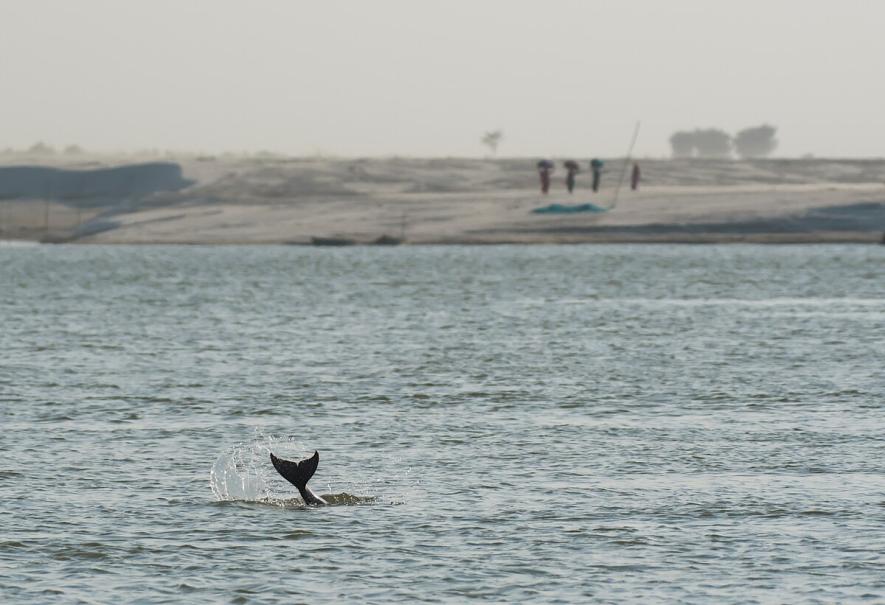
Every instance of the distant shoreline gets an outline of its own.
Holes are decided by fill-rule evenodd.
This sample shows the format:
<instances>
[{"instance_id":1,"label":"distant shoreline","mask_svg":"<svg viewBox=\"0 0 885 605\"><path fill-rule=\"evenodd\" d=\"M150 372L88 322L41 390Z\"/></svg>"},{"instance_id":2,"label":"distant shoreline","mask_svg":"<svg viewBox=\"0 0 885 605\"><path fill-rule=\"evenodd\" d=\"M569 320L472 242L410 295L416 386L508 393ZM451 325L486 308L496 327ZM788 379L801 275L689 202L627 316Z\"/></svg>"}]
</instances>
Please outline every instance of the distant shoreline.
<instances>
[{"instance_id":1,"label":"distant shoreline","mask_svg":"<svg viewBox=\"0 0 885 605\"><path fill-rule=\"evenodd\" d=\"M521 239L486 239L482 240L458 239L418 242L405 242L396 246L383 246L368 242L357 241L343 246L318 246L308 242L279 242L229 241L202 242L185 240L179 241L102 242L54 239L46 240L0 239L0 247L20 247L65 245L88 246L172 246L227 247L270 246L326 248L377 248L470 246L483 247L506 246L585 246L608 245L728 245L841 245L845 244L868 245L885 245L885 233L880 235L874 232L852 233L829 232L801 234L741 234L730 236L699 234L692 236L676 236L668 235L640 237L616 234L591 238L577 239L562 238L549 240L535 239L529 241Z\"/></svg>"},{"instance_id":2,"label":"distant shoreline","mask_svg":"<svg viewBox=\"0 0 885 605\"><path fill-rule=\"evenodd\" d=\"M611 159L599 193L589 192L587 171L578 174L577 192L569 196L562 182L562 171L555 172L550 195L541 195L533 162L527 159L401 158L377 159L220 159L211 157L173 162L133 164L92 160L76 164L68 161L40 166L0 166L0 239L93 244L308 244L314 241L366 244L374 242L436 245L469 244L687 243L880 243L885 232L885 160L772 159L768 160L640 160L643 178L638 191L617 187L624 159ZM530 211L546 204L587 204L614 208L602 213L539 215Z\"/></svg>"}]
</instances>

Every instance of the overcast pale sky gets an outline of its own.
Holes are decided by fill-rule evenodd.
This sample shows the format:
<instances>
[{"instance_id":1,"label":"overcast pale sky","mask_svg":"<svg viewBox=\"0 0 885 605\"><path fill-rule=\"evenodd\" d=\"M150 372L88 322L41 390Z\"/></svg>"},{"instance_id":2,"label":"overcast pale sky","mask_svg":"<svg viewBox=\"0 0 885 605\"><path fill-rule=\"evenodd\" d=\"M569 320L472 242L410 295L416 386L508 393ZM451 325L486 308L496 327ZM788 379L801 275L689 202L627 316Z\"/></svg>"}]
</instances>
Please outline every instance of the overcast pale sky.
<instances>
[{"instance_id":1,"label":"overcast pale sky","mask_svg":"<svg viewBox=\"0 0 885 605\"><path fill-rule=\"evenodd\" d=\"M58 146L74 143L99 151L151 148L213 152L270 150L294 154L383 155L484 155L479 139L484 131L500 128L506 134L499 155L623 155L637 119L643 121L637 155L668 155L668 137L676 129L717 126L732 132L766 122L779 127L779 156L884 156L885 148L885 1L871 0L311 0L0 0L0 148L29 146L39 139Z\"/></svg>"}]
</instances>

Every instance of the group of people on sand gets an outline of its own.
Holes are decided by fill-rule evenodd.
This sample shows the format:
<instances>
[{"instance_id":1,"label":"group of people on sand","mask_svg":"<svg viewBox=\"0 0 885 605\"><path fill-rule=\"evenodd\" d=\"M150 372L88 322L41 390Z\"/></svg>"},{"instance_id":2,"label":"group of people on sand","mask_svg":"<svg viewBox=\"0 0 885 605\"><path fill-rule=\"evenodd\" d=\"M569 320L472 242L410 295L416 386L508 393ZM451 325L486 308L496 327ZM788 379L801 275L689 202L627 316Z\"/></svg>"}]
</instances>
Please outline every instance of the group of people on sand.
<instances>
[{"instance_id":1,"label":"group of people on sand","mask_svg":"<svg viewBox=\"0 0 885 605\"><path fill-rule=\"evenodd\" d=\"M537 162L537 166L541 183L541 192L546 195L550 189L551 176L555 170L555 164L549 160L543 159ZM567 160L562 163L566 173L565 183L569 193L573 193L576 182L576 176L581 170L580 165L575 160ZM604 161L594 157L589 163L592 176L592 192L598 192L604 167ZM634 162L631 173L631 187L634 191L638 189L641 176L639 165Z\"/></svg>"}]
</instances>

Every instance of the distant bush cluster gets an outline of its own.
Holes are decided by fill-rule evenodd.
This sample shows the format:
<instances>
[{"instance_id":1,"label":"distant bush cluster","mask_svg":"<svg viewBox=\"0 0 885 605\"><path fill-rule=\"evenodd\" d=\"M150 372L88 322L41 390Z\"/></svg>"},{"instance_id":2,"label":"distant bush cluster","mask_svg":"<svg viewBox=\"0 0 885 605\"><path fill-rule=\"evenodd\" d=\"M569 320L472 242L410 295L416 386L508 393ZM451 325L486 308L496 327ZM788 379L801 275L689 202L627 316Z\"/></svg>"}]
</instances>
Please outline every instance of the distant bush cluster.
<instances>
[{"instance_id":1,"label":"distant bush cluster","mask_svg":"<svg viewBox=\"0 0 885 605\"><path fill-rule=\"evenodd\" d=\"M63 148L58 149L41 141L39 141L26 149L19 149L7 148L1 151L0 154L7 155L17 155L48 156L60 153L67 155L80 155L85 152L79 145L69 145Z\"/></svg>"},{"instance_id":2,"label":"distant bush cluster","mask_svg":"<svg viewBox=\"0 0 885 605\"><path fill-rule=\"evenodd\" d=\"M674 158L688 158L693 157L725 159L732 157L733 152L742 158L756 158L767 157L776 149L778 142L776 138L777 127L765 124L760 126L743 129L733 136L722 130L713 128L690 131L680 131L673 134L669 140Z\"/></svg>"}]
</instances>

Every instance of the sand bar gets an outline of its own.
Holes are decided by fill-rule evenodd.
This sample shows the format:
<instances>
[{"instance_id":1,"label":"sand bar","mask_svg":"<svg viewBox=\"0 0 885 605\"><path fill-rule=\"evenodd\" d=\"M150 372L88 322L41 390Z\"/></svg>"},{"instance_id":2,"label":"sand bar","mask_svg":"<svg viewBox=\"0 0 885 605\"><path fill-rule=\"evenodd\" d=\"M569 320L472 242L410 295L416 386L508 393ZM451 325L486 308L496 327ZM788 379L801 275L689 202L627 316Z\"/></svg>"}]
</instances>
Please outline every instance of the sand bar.
<instances>
[{"instance_id":1,"label":"sand bar","mask_svg":"<svg viewBox=\"0 0 885 605\"><path fill-rule=\"evenodd\" d=\"M143 177L131 177L132 194L121 193L119 176L111 193L102 198L100 183L85 192L82 177L77 191L14 189L0 201L0 239L41 239L87 243L144 244L309 244L317 238L370 243L385 235L411 244L639 242L879 242L885 229L885 160L759 160L755 161L639 160L644 176L638 191L631 191L627 183L618 190L623 160L609 159L600 192L589 192L589 174L579 174L577 190L571 196L564 188L564 170L554 174L550 195L540 195L533 159L394 158L380 159L298 158L202 158L167 159L165 168L142 169ZM599 214L539 215L530 211L550 203L574 204L589 202L612 209ZM134 162L92 161L40 163L65 170L94 172ZM16 172L0 172L0 192L11 189ZM170 177L169 163L181 168Z\"/></svg>"}]
</instances>

